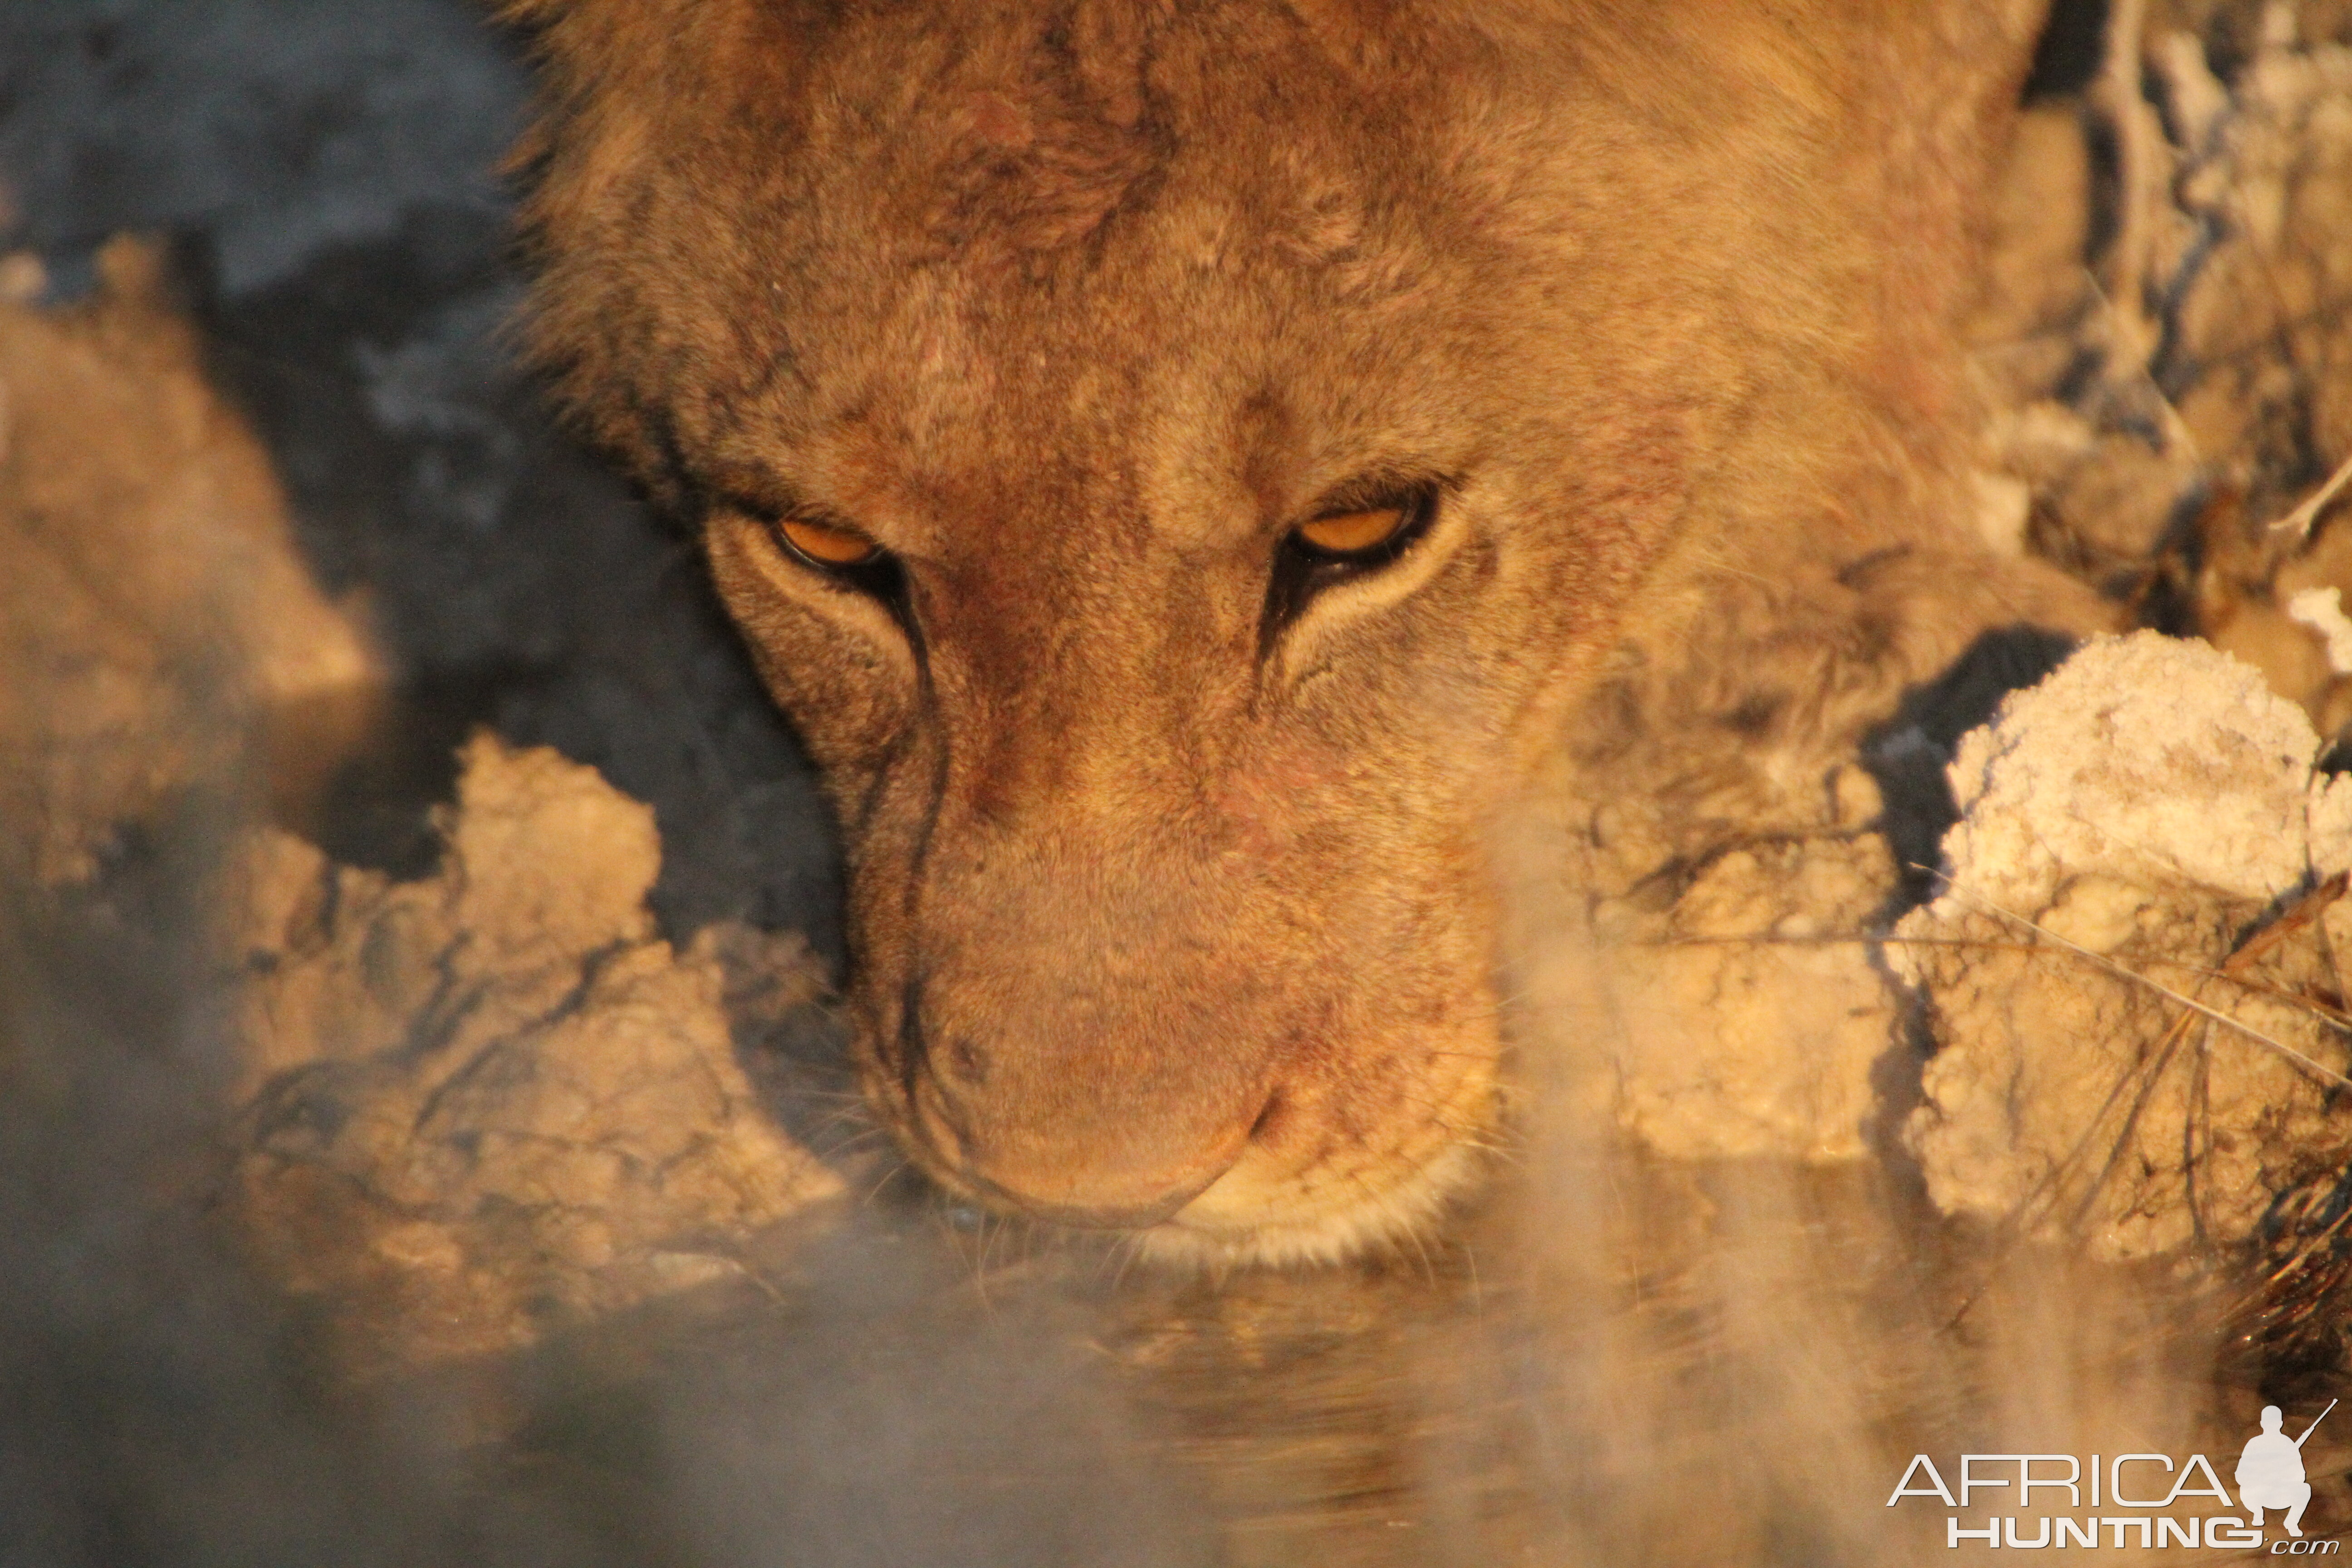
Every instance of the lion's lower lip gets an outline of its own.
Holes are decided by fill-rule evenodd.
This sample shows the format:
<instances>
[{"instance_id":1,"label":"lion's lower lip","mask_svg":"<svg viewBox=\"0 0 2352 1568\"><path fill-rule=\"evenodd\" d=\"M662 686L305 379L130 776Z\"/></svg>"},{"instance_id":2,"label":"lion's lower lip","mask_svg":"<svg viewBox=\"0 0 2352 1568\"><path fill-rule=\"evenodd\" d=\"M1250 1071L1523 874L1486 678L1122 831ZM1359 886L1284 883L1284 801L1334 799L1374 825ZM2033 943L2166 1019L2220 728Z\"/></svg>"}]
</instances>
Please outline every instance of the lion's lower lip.
<instances>
[{"instance_id":1,"label":"lion's lower lip","mask_svg":"<svg viewBox=\"0 0 2352 1568\"><path fill-rule=\"evenodd\" d=\"M1129 1230L1150 1227L1164 1223L1186 1206L1224 1173L1220 1171L1201 1181L1175 1190L1150 1203L1121 1206L1054 1204L1004 1188L970 1171L962 1173L963 1180L982 1194L1037 1220L1076 1228Z\"/></svg>"},{"instance_id":2,"label":"lion's lower lip","mask_svg":"<svg viewBox=\"0 0 2352 1568\"><path fill-rule=\"evenodd\" d=\"M903 1133L947 1184L995 1208L1051 1224L1076 1228L1131 1231L1160 1225L1198 1199L1241 1162L1266 1117L1262 1111L1192 1147L1159 1148L1161 1158L1115 1142L1039 1136L1030 1120L983 1103L975 1109L946 1092L934 1074L922 1072L902 1092Z\"/></svg>"},{"instance_id":3,"label":"lion's lower lip","mask_svg":"<svg viewBox=\"0 0 2352 1568\"><path fill-rule=\"evenodd\" d=\"M1160 1225L1189 1206L1228 1174L1248 1148L1245 1136L1173 1170L1156 1173L1073 1167L1064 1172L1033 1167L1015 1179L982 1162L956 1156L947 1161L956 1184L992 1205L1052 1224L1085 1229L1138 1230ZM931 1142L935 1154L947 1152L937 1142ZM958 1156L970 1143L958 1140Z\"/></svg>"}]
</instances>

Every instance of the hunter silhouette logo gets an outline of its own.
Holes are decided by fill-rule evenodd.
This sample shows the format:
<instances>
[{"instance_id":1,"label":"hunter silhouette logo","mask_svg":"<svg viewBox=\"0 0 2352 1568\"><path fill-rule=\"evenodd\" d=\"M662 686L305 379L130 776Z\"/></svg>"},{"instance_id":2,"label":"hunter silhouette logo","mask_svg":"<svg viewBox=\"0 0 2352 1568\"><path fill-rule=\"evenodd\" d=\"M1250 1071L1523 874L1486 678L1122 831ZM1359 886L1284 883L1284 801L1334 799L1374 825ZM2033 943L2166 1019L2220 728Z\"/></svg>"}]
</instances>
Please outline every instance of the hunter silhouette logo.
<instances>
[{"instance_id":1,"label":"hunter silhouette logo","mask_svg":"<svg viewBox=\"0 0 2352 1568\"><path fill-rule=\"evenodd\" d=\"M2286 1509L2284 1525L2291 1537L2301 1538L2300 1521L2312 1492L2303 1465L2302 1446L2338 1401L2332 1400L2299 1437L2289 1439L2283 1431L2283 1412L2278 1405L2266 1405L2261 1413L2262 1430L2245 1444L2235 1472L2242 1504L2247 1509L2249 1527L2260 1529L2264 1509Z\"/></svg>"},{"instance_id":2,"label":"hunter silhouette logo","mask_svg":"<svg viewBox=\"0 0 2352 1568\"><path fill-rule=\"evenodd\" d=\"M2270 1555L2334 1555L2341 1549L2338 1540L2305 1540L2300 1524L2313 1492L2305 1472L2303 1447L2337 1403L2332 1400L2296 1436L2287 1435L2281 1407L2264 1406L2259 1431L2245 1442L2233 1474L2243 1518L2231 1511L2182 1518L2177 1510L2195 1499L2210 1498L2226 1511L2234 1504L2215 1466L2201 1453L2179 1461L2168 1454L2142 1452L2083 1457L2056 1453L1963 1453L1949 1483L1928 1455L1915 1455L1885 1505L1892 1508L1910 1498L1934 1498L1952 1511L1945 1524L1948 1547L1979 1542L1989 1548L2095 1547L2240 1549L2263 1547L2264 1511L2280 1510L2287 1537L2268 1543ZM1986 1506L1988 1491L2017 1511L1965 1523L1961 1510ZM2063 1498L2063 1513L2041 1511Z\"/></svg>"}]
</instances>

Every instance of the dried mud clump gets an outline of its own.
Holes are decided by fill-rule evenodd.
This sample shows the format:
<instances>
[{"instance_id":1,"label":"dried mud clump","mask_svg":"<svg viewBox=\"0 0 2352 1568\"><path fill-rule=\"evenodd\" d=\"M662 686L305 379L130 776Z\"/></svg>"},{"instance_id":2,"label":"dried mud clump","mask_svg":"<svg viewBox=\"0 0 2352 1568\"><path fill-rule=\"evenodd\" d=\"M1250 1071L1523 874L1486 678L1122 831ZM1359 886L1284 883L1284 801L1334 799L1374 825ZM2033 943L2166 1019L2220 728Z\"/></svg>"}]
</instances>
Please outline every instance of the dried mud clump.
<instances>
[{"instance_id":1,"label":"dried mud clump","mask_svg":"<svg viewBox=\"0 0 2352 1568\"><path fill-rule=\"evenodd\" d=\"M1647 938L1625 948L1616 962L1619 1112L1625 1125L1655 1152L1676 1158L1790 1157L1818 1162L1864 1157L1875 1098L1871 1067L1888 1051L1896 1008L1864 941L1811 939L1865 931L1896 881L1894 862L1879 835L1838 833L1832 821L1814 842L1767 839L1729 848L1706 865L1668 913L1651 922L1625 905L1604 911L1604 922L1648 925Z\"/></svg>"},{"instance_id":2,"label":"dried mud clump","mask_svg":"<svg viewBox=\"0 0 2352 1568\"><path fill-rule=\"evenodd\" d=\"M1932 585L1948 568L1920 552L1857 571L1832 563L1801 565L1770 585L1727 584L1680 658L1632 660L1575 726L1558 771L1539 793L1556 816L1543 833L1548 880L1519 890L1522 1038L1522 1061L1579 1058L1570 1092L1654 1153L1684 1160L1780 1159L1817 1165L1864 1161L1885 1142L1887 1093L1912 1068L1906 997L1890 979L1880 947L1891 921L1914 899L1952 812L1940 768L1960 735L1990 714L2001 694L2048 671L2073 646L2059 634L2000 626L1998 605L1968 605L1968 588ZM1925 603L1968 606L1957 630L1903 610ZM1892 647L1872 628L1906 627Z\"/></svg>"},{"instance_id":3,"label":"dried mud clump","mask_svg":"<svg viewBox=\"0 0 2352 1568\"><path fill-rule=\"evenodd\" d=\"M1665 791L1632 790L1593 806L1566 829L1572 851L1563 883L1542 897L1582 899L1587 923L1533 939L1538 949L1591 947L1601 961L1563 977L1550 1005L1565 1013L1537 1027L1542 1051L1593 1056L1603 1078L1591 1086L1623 1129L1650 1150L1675 1160L1773 1157L1816 1163L1864 1158L1874 1100L1873 1065L1887 1053L1900 1008L1874 960L1868 932L1900 882L1896 860L1881 830L1881 792L1866 772L1851 763L1804 773L1811 788L1775 789L1765 770L1736 768L1727 757L1703 787L1738 824L1696 834Z\"/></svg>"},{"instance_id":4,"label":"dried mud clump","mask_svg":"<svg viewBox=\"0 0 2352 1568\"><path fill-rule=\"evenodd\" d=\"M684 953L656 937L644 902L660 859L652 812L550 750L511 751L486 733L469 743L439 874L413 883L327 862L319 850L281 832L259 835L242 856L244 1030L250 1060L233 1203L244 1230L280 1279L375 1321L373 1351L415 1361L502 1350L531 1340L547 1322L596 1313L729 1272L733 1244L837 1191L838 1180L765 1114L734 1054L726 1001L758 990L772 1011L811 1003L823 983L801 939L712 927Z\"/></svg>"},{"instance_id":5,"label":"dried mud clump","mask_svg":"<svg viewBox=\"0 0 2352 1568\"><path fill-rule=\"evenodd\" d=\"M198 336L173 307L162 248L144 240L117 239L100 255L100 291L86 304L53 313L6 301L10 279L0 275L0 870L49 888L88 881L124 833L155 826L189 804L192 791L233 795L258 773L273 742L289 774L346 745L364 724L383 667L359 616L320 594L295 548L283 495L267 452L206 380ZM21 255L0 266L22 289L34 286L38 264Z\"/></svg>"},{"instance_id":6,"label":"dried mud clump","mask_svg":"<svg viewBox=\"0 0 2352 1568\"><path fill-rule=\"evenodd\" d=\"M2204 647L2146 633L2094 644L1963 742L1950 777L1966 815L1948 840L1944 892L1899 923L1888 951L1897 971L1924 994L1936 1047L1924 1070L1924 1101L1904 1130L1937 1207L2025 1237L2077 1243L2109 1260L2239 1246L2315 1181L2330 1184L2352 1151L2338 953L2352 942L2352 905L2341 900L2352 853L2352 784L2314 771L2320 742L2299 709L2266 689L2256 671Z\"/></svg>"},{"instance_id":7,"label":"dried mud clump","mask_svg":"<svg viewBox=\"0 0 2352 1568\"><path fill-rule=\"evenodd\" d=\"M466 749L458 799L443 812L444 864L422 881L334 864L307 841L274 828L218 840L274 805L286 818L315 816L312 796L377 722L388 674L359 600L331 602L304 561L273 463L241 415L212 385L200 337L179 310L164 249L125 238L101 253L99 293L57 310L0 302L0 889L32 889L28 910L106 882L110 865L157 842L182 847L218 911L193 944L227 946L233 1068L222 1113L232 1175L221 1211L271 1278L350 1326L348 1366L410 1364L514 1347L548 1326L732 1272L731 1247L837 1190L837 1178L780 1130L738 1065L732 1035L817 1005L822 971L801 937L710 924L681 953L658 938L646 901L662 858L652 810L549 750L514 752L485 734ZM0 266L0 292L37 293L37 263L19 256Z\"/></svg>"}]
</instances>

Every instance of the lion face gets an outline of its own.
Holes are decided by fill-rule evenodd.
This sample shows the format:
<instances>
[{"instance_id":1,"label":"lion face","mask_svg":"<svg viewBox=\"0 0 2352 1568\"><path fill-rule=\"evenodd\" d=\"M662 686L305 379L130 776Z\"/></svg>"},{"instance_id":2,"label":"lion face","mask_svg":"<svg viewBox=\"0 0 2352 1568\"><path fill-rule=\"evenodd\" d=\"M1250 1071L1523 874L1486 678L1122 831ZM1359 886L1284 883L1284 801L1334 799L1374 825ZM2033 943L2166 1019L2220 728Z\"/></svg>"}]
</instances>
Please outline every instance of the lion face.
<instances>
[{"instance_id":1,"label":"lion face","mask_svg":"<svg viewBox=\"0 0 2352 1568\"><path fill-rule=\"evenodd\" d=\"M1574 588L1588 562L1510 552L1496 523L1524 503L1481 437L1486 402L1460 376L1402 346L1444 329L1403 312L1367 322L1354 352L1400 391L1377 398L1325 357L1328 340L1281 344L1277 319L1333 317L1344 301L1256 297L1258 280L1191 277L1160 236L1138 245L1138 278L1078 277L1052 310L950 326L862 384L788 448L764 444L740 471L776 489L725 497L709 511L705 535L723 595L824 772L848 844L859 1047L868 1097L923 1167L951 1191L1052 1221L1139 1229L1156 1245L1274 1257L1323 1253L1426 1219L1489 1119L1496 1047L1493 911L1481 831L1520 772L1514 747L1559 659L1527 660L1519 634L1540 616L1564 655L1591 599ZM1195 345L1189 323L1203 313L1232 324ZM1096 324L1125 316L1124 343L1106 343Z\"/></svg>"},{"instance_id":2,"label":"lion face","mask_svg":"<svg viewBox=\"0 0 2352 1568\"><path fill-rule=\"evenodd\" d=\"M1144 486L1113 474L987 466L824 511L824 525L730 505L709 520L710 557L770 684L821 758L848 841L860 1052L868 1095L917 1159L949 1189L1041 1217L1264 1254L1313 1253L1423 1219L1488 1116L1496 1046L1490 902L1478 829L1507 776L1512 691L1494 679L1497 649L1460 641L1500 563L1479 528L1479 492L1376 449L1356 472L1293 468L1254 492L1239 477L1265 458L1244 451ZM1349 528L1378 536L1346 552L1309 542Z\"/></svg>"},{"instance_id":3,"label":"lion face","mask_svg":"<svg viewBox=\"0 0 2352 1568\"><path fill-rule=\"evenodd\" d=\"M1843 321L1870 249L1823 192L1854 141L1809 70L1832 55L1707 7L1503 6L1483 20L1389 5L838 6L536 0L554 71L531 220L546 258L534 332L573 404L662 498L698 517L719 585L768 683L819 762L847 845L859 1062L872 1106L940 1185L988 1205L1222 1258L1324 1258L1422 1224L1465 1178L1493 1110L1498 1043L1491 826L1676 548L1806 495L1876 437L1851 433L1934 396L1933 359Z\"/></svg>"}]
</instances>

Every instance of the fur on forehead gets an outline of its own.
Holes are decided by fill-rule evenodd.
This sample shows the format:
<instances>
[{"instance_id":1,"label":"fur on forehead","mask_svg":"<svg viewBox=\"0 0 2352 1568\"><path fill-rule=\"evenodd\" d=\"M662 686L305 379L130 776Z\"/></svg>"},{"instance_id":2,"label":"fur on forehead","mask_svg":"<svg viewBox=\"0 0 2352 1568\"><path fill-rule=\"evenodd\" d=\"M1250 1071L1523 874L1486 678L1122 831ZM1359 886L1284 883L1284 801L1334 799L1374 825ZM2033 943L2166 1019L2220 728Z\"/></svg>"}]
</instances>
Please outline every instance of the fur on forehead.
<instances>
[{"instance_id":1,"label":"fur on forehead","mask_svg":"<svg viewBox=\"0 0 2352 1568\"><path fill-rule=\"evenodd\" d=\"M1573 250L1609 237L1609 213L1737 180L1813 177L1853 186L1857 226L1913 198L1897 177L1874 195L1846 167L1925 168L1965 145L1976 107L2000 95L1945 89L1939 61L1988 52L1948 47L1941 31L2030 27L2031 0L1992 0L1957 17L1896 8L1870 28L1825 24L1876 0L510 0L509 14L535 30L546 66L540 125L519 156L533 187L525 216L541 263L529 335L568 405L665 500L689 500L688 460L747 408L786 405L816 376L854 396L862 373L825 375L809 353L861 355L903 335L882 320L927 313L950 343L969 325L1013 342L1033 312L1084 348L1089 295L1176 320L1189 309L1171 276L1242 288L1255 272L1286 297L1274 314L1338 331L1345 306L1429 297L1470 309L1501 284L1484 247ZM1710 236L1708 252L1620 255L1618 293L1669 270L1685 299L1758 287L1722 271L1737 237ZM1792 253L1829 258L1766 301L1777 310L1836 294L1834 236ZM1639 156L1562 163L1561 148L1646 146ZM1479 273L1477 289L1419 289L1446 265ZM1801 210L1764 198L1709 222ZM1527 187L1557 178L1581 194L1529 200ZM1652 181L1619 189L1618 163ZM1630 225L1622 251L1662 225ZM843 311L867 318L868 331L841 331ZM1903 219L1934 226L1941 208Z\"/></svg>"},{"instance_id":2,"label":"fur on forehead","mask_svg":"<svg viewBox=\"0 0 2352 1568\"><path fill-rule=\"evenodd\" d=\"M1465 53L1493 50L1514 5L1429 4L1427 0L1220 0L1182 5L1168 0L503 0L502 13L531 33L544 68L541 116L515 160L522 173L540 176L559 143L619 140L630 118L660 144L644 151L676 168L689 142L756 137L775 164L802 144L865 143L887 161L866 172L927 196L919 227L962 247L979 240L1043 250L1083 240L1112 210L1150 184L1184 141L1220 142L1247 126L1247 153L1274 165L1286 162L1286 147L1262 134L1285 121L1347 142L1370 120L1425 128L1476 79L1460 69Z\"/></svg>"},{"instance_id":3,"label":"fur on forehead","mask_svg":"<svg viewBox=\"0 0 2352 1568\"><path fill-rule=\"evenodd\" d=\"M1160 0L510 0L505 13L532 33L543 65L540 117L515 158L527 184L526 231L541 264L528 337L590 433L629 459L659 499L684 500L677 457L765 383L799 375L789 321L765 306L845 266L877 277L944 264L989 299L992 273L1090 270L1113 216L1151 209L1179 166L1207 159L1226 219L1202 219L1212 242L1266 246L1290 265L1333 265L1340 291L1357 298L1393 290L1414 268L1388 247L1403 184L1394 152L1423 163L1428 134L1481 73L1448 70L1482 36L1459 7L1405 0L1176 4ZM1413 40L1411 73L1400 80L1370 57Z\"/></svg>"},{"instance_id":4,"label":"fur on forehead","mask_svg":"<svg viewBox=\"0 0 2352 1568\"><path fill-rule=\"evenodd\" d=\"M902 25L864 30L826 69L827 89L817 100L812 138L858 137L885 116L894 142L894 184L922 192L923 210L909 215L916 227L950 252L1052 250L1084 241L1118 207L1145 193L1171 153L1167 130L1150 114L1146 77L1153 36L1162 19L1153 7L1097 2L1087 5L972 6L956 30L908 38ZM895 60L906 76L897 84L876 80Z\"/></svg>"}]
</instances>

